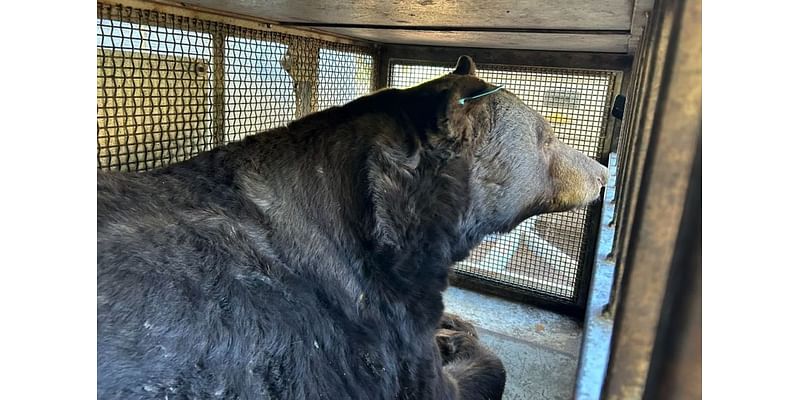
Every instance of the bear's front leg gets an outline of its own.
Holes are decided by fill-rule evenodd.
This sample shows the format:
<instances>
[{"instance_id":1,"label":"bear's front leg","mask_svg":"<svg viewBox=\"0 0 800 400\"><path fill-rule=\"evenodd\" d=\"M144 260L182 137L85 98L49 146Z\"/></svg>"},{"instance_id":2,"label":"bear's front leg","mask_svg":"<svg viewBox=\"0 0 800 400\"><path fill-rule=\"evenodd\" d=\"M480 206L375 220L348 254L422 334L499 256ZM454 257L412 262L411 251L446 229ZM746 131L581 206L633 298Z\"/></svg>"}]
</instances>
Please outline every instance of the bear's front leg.
<instances>
[{"instance_id":1,"label":"bear's front leg","mask_svg":"<svg viewBox=\"0 0 800 400\"><path fill-rule=\"evenodd\" d=\"M440 322L440 328L435 333L435 340L440 352L445 374L457 385L457 399L462 400L501 400L504 390L506 378L506 374L502 361L491 351L480 344L475 327L470 323L452 314L445 313Z\"/></svg>"}]
</instances>

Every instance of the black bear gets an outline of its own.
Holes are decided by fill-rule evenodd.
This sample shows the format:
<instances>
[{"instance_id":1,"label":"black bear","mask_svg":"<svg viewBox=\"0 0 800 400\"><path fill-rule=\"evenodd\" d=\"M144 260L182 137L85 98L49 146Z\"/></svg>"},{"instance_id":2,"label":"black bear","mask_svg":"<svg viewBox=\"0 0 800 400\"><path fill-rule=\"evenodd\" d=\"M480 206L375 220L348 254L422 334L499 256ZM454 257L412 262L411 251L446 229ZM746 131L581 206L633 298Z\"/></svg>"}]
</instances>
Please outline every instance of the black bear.
<instances>
[{"instance_id":1,"label":"black bear","mask_svg":"<svg viewBox=\"0 0 800 400\"><path fill-rule=\"evenodd\" d=\"M181 163L143 173L98 172L97 299L97 386L99 398L289 399L500 399L506 374L499 359L479 345L474 328L452 316L443 315L442 294L451 264L466 257L486 234L509 231L529 216L584 206L597 198L607 177L606 168L556 139L547 121L515 96L476 77L474 61L462 56L453 73L405 90L387 89L202 154Z\"/></svg>"}]
</instances>

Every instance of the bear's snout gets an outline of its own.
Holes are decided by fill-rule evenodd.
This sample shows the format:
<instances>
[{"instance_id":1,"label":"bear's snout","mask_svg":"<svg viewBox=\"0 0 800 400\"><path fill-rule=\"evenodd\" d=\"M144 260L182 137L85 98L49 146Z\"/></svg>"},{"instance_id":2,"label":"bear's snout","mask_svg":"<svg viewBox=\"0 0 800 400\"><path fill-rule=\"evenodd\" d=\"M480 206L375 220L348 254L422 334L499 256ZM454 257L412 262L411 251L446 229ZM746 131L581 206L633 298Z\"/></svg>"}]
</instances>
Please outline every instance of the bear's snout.
<instances>
[{"instance_id":1,"label":"bear's snout","mask_svg":"<svg viewBox=\"0 0 800 400\"><path fill-rule=\"evenodd\" d=\"M599 198L602 188L605 187L608 181L609 172L607 167L596 161L597 160L590 159L591 168L589 169L589 173L590 181L592 181L597 185L593 193L591 201L593 201Z\"/></svg>"},{"instance_id":2,"label":"bear's snout","mask_svg":"<svg viewBox=\"0 0 800 400\"><path fill-rule=\"evenodd\" d=\"M601 187L603 187L607 185L608 182L609 172L607 167L601 165L602 169L600 174L601 175L597 177L597 179Z\"/></svg>"},{"instance_id":3,"label":"bear's snout","mask_svg":"<svg viewBox=\"0 0 800 400\"><path fill-rule=\"evenodd\" d=\"M595 160L591 160L594 162L595 166L594 178L597 183L599 187L598 190L606 186L608 182L609 173L608 168L604 166Z\"/></svg>"},{"instance_id":4,"label":"bear's snout","mask_svg":"<svg viewBox=\"0 0 800 400\"><path fill-rule=\"evenodd\" d=\"M550 171L554 187L553 211L565 211L587 205L595 201L599 198L602 188L608 183L609 169L597 161L574 149L561 143L551 165Z\"/></svg>"}]
</instances>

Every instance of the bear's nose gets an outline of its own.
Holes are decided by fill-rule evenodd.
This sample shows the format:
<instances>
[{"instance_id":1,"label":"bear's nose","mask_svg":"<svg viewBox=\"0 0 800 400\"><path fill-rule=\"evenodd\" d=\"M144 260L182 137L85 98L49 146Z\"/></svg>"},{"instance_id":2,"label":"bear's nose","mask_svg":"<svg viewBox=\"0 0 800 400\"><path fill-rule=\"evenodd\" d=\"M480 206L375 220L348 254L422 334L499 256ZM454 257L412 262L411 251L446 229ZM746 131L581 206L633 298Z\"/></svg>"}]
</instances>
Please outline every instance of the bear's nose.
<instances>
[{"instance_id":1,"label":"bear's nose","mask_svg":"<svg viewBox=\"0 0 800 400\"><path fill-rule=\"evenodd\" d=\"M597 177L597 181L598 181L601 187L606 185L608 180L608 170L607 168L603 168L600 174L601 175Z\"/></svg>"}]
</instances>

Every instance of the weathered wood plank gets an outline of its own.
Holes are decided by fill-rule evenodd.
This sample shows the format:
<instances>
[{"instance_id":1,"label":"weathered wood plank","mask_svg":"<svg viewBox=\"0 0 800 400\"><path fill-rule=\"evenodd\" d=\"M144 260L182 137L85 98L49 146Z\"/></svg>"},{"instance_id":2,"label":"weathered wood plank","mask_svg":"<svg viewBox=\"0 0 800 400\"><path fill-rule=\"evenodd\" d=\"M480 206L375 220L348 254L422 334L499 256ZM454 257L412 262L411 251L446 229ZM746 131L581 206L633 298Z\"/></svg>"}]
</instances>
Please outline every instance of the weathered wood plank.
<instances>
[{"instance_id":1,"label":"weathered wood plank","mask_svg":"<svg viewBox=\"0 0 800 400\"><path fill-rule=\"evenodd\" d=\"M471 32L452 32L413 30L342 29L326 28L327 31L366 40L392 44L409 44L433 46L456 46L461 47L534 50L581 51L615 53L627 53L628 34L601 35L569 34L537 33Z\"/></svg>"},{"instance_id":2,"label":"weathered wood plank","mask_svg":"<svg viewBox=\"0 0 800 400\"><path fill-rule=\"evenodd\" d=\"M491 2L484 0L427 0L405 1L359 0L189 0L184 3L259 17L282 22L302 22L412 26L466 26L569 29L630 29L633 0L563 0L559 1L539 0L495 0Z\"/></svg>"}]
</instances>

